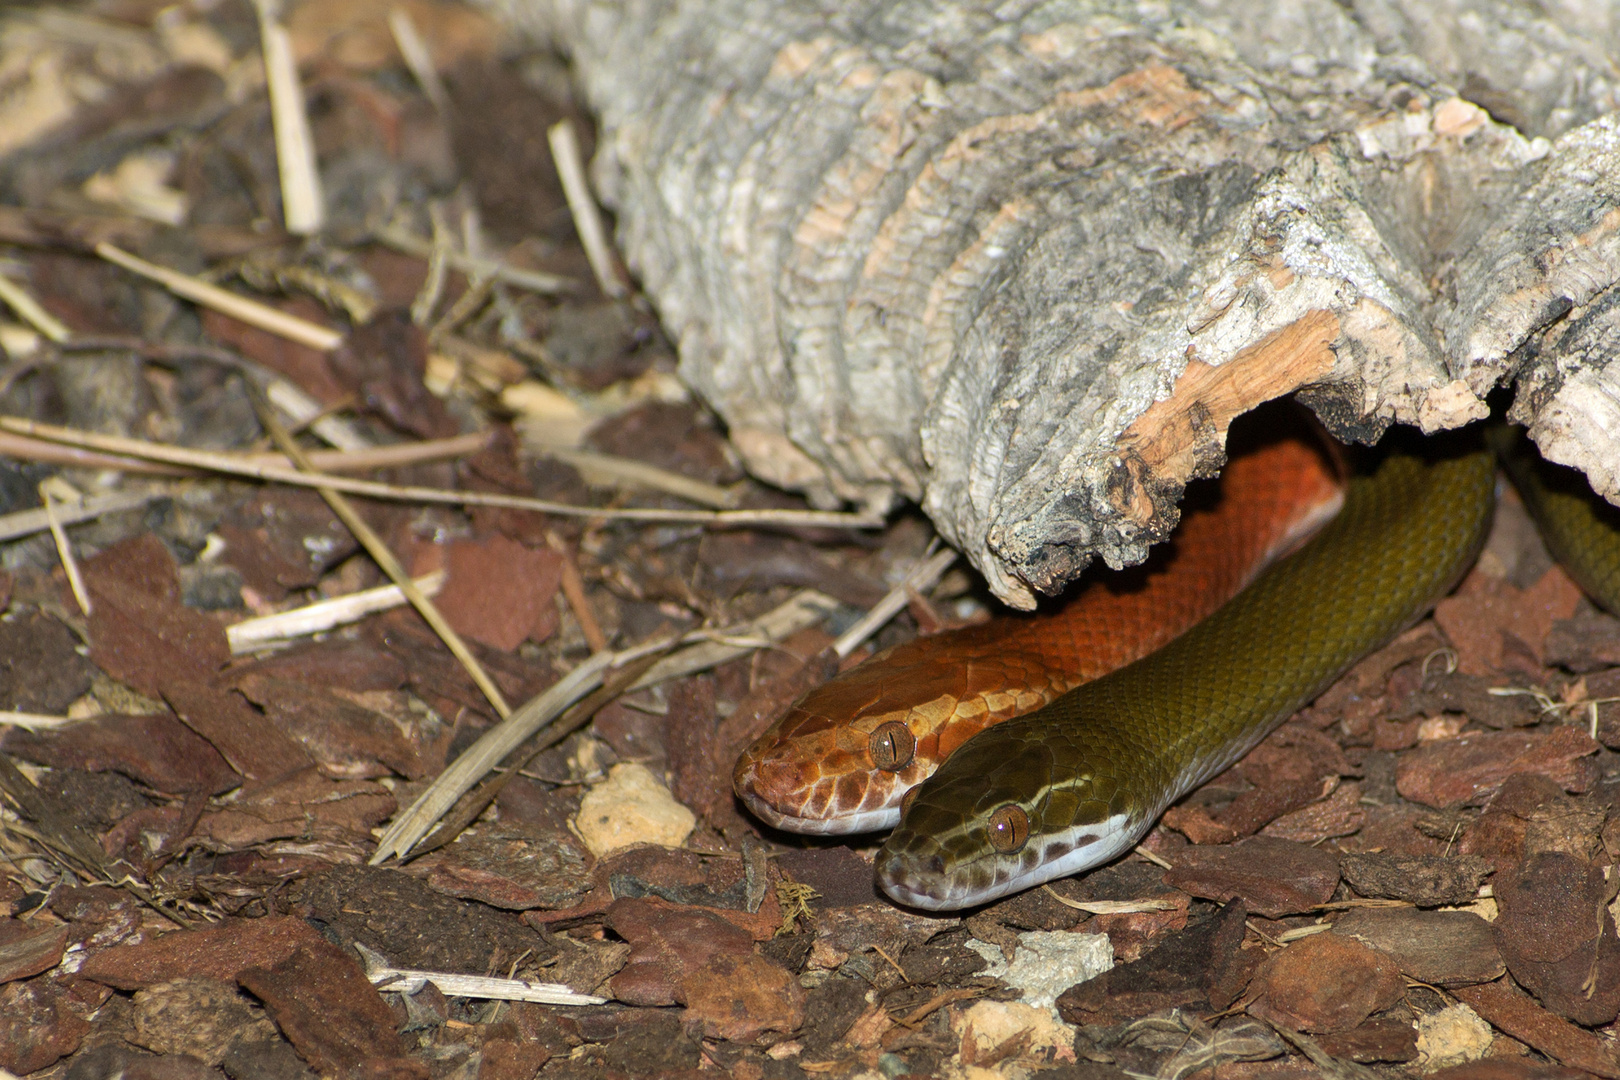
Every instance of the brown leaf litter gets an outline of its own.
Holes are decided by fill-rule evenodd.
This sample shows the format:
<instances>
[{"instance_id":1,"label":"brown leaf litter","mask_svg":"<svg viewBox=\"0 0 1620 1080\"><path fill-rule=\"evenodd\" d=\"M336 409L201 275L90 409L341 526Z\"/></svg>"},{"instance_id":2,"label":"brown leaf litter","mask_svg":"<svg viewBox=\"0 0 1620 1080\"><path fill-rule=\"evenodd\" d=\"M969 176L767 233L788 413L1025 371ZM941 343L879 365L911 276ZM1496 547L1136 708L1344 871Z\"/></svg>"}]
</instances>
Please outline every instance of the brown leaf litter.
<instances>
[{"instance_id":1,"label":"brown leaf litter","mask_svg":"<svg viewBox=\"0 0 1620 1080\"><path fill-rule=\"evenodd\" d=\"M385 3L289 6L331 218L320 244L282 233L276 155L248 3L191 6L114 2L1 16L0 61L22 40L42 58L17 87L56 105L29 128L0 100L0 231L13 275L72 336L61 344L18 324L1 326L0 412L66 427L202 449L265 449L245 380L270 390L306 436L347 451L485 431L473 453L368 472L375 480L599 507L597 518L355 499L361 516L415 576L446 571L434 602L509 703L527 703L599 650L742 625L808 588L832 598L834 618L700 671L620 693L566 740L508 756L493 806L439 850L397 866L367 867L379 829L502 718L486 694L413 610L399 607L234 656L227 627L388 584L319 496L304 488L127 472L118 484L152 500L67 530L91 608L79 609L47 534L0 547L0 708L60 722L6 727L0 749L19 769L0 831L0 1066L18 1075L479 1077L965 1075L1277 1077L1323 1073L1492 1078L1615 1076L1620 956L1611 909L1620 839L1620 621L1592 609L1546 554L1510 493L1482 563L1432 617L1364 662L1240 763L1172 808L1136 857L957 917L898 910L874 893L867 841L834 845L777 834L746 817L728 793L735 754L797 696L841 667L832 640L923 556L930 534L914 517L869 534L809 525L729 527L613 520L618 509L693 509L676 491L755 511L807 509L744 476L722 431L673 379L674 352L645 306L598 295L540 132L555 119L586 127L555 57L508 52L485 17L451 2L404 3L448 87L448 116L405 74ZM325 351L186 302L89 254L104 239L343 335ZM402 968L505 978L611 999L597 1006L447 996L432 984L371 986L358 946ZM643 826L685 839L593 853L578 812L625 776L651 778ZM880 633L872 648L985 614L983 596L956 574ZM19 457L0 459L0 516L30 509L47 473L94 492L109 478ZM1087 980L1030 960L1050 942L1106 945L1115 966ZM140 216L180 205L182 225Z\"/></svg>"}]
</instances>

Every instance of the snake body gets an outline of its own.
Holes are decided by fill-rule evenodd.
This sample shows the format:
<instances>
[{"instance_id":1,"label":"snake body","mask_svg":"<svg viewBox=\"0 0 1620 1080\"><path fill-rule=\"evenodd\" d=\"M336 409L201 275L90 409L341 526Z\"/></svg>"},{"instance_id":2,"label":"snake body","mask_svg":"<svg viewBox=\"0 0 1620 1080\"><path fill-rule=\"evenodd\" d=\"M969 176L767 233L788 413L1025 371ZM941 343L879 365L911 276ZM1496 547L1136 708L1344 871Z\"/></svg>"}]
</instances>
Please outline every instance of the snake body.
<instances>
[{"instance_id":1,"label":"snake body","mask_svg":"<svg viewBox=\"0 0 1620 1080\"><path fill-rule=\"evenodd\" d=\"M1260 426L1234 431L1232 458L1219 481L1188 493L1179 529L1149 564L1118 574L1093 576L1056 611L1037 617L1012 617L907 643L880 654L805 695L739 758L733 788L752 811L772 826L802 833L843 834L891 828L899 821L901 798L971 737L991 726L1041 707L1071 689L1152 652L1218 609L1268 564L1339 510L1344 483L1316 434L1298 422L1297 414L1273 412L1259 417Z\"/></svg>"},{"instance_id":2,"label":"snake body","mask_svg":"<svg viewBox=\"0 0 1620 1080\"><path fill-rule=\"evenodd\" d=\"M1476 438L1427 440L1388 439L1376 465L1351 481L1341 513L1301 549L1279 561L1214 614L1157 652L1067 693L1035 712L1006 721L970 739L928 779L907 793L901 821L875 861L879 885L896 901L929 910L976 905L1107 861L1135 844L1171 802L1234 762L1357 661L1415 621L1462 576L1482 545L1493 512L1494 461Z\"/></svg>"},{"instance_id":3,"label":"snake body","mask_svg":"<svg viewBox=\"0 0 1620 1080\"><path fill-rule=\"evenodd\" d=\"M1543 460L1522 430L1503 426L1492 429L1488 436L1497 456L1529 510L1551 554L1594 601L1613 613L1620 614L1620 509L1596 497L1583 475L1574 469Z\"/></svg>"}]
</instances>

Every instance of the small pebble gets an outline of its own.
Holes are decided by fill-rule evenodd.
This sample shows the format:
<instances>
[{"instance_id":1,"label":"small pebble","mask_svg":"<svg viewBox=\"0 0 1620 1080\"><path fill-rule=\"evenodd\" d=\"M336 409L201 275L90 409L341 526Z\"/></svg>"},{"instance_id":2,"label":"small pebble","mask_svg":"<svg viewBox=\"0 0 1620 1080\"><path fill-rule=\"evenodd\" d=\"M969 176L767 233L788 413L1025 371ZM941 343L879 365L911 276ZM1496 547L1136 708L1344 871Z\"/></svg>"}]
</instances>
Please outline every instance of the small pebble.
<instances>
[{"instance_id":1,"label":"small pebble","mask_svg":"<svg viewBox=\"0 0 1620 1080\"><path fill-rule=\"evenodd\" d=\"M1417 1070L1424 1073L1481 1059L1488 1050L1493 1038L1492 1028L1481 1017L1466 1005L1456 1004L1431 1014L1420 1016L1417 1021Z\"/></svg>"},{"instance_id":2,"label":"small pebble","mask_svg":"<svg viewBox=\"0 0 1620 1080\"><path fill-rule=\"evenodd\" d=\"M645 843L668 847L679 847L695 827L696 820L692 811L674 799L667 788L642 765L635 763L622 763L611 768L606 780L592 787L582 800L574 822L575 830L592 854L599 858L639 843Z\"/></svg>"},{"instance_id":3,"label":"small pebble","mask_svg":"<svg viewBox=\"0 0 1620 1080\"><path fill-rule=\"evenodd\" d=\"M979 1051L988 1051L1025 1032L1029 1033L1029 1043L1025 1053L1045 1056L1050 1049L1052 1062L1074 1061L1075 1029L1057 1018L1050 1005L1040 1006L1018 1002L978 1001L964 1012L952 1016L952 1031L960 1040L970 1025Z\"/></svg>"},{"instance_id":4,"label":"small pebble","mask_svg":"<svg viewBox=\"0 0 1620 1080\"><path fill-rule=\"evenodd\" d=\"M1112 945L1107 935L1064 931L1028 931L1018 935L1018 944L1010 965L1004 958L999 946L974 939L966 942L967 947L983 956L989 965L982 973L1023 991L1022 1001L1028 1005L1051 1013L1058 995L1071 986L1108 971L1113 965Z\"/></svg>"}]
</instances>

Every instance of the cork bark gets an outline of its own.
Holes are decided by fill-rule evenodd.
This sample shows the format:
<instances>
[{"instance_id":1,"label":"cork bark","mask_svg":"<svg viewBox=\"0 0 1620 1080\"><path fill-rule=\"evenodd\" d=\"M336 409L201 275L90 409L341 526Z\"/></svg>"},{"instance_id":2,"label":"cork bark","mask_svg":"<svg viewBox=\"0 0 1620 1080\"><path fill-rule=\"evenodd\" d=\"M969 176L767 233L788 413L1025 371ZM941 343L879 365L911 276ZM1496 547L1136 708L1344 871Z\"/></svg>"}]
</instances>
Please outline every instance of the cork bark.
<instances>
[{"instance_id":1,"label":"cork bark","mask_svg":"<svg viewBox=\"0 0 1620 1080\"><path fill-rule=\"evenodd\" d=\"M595 179L618 216L620 244L680 348L682 375L719 411L753 472L825 503L915 500L1014 607L1061 588L1098 555L1113 567L1136 562L1174 526L1184 483L1220 469L1227 424L1257 403L1293 392L1345 440L1372 440L1395 422L1437 431L1482 417L1492 387L1513 386L1515 413L1550 458L1584 469L1599 493L1620 502L1620 324L1620 117L1615 116L1620 14L1603 0L1262 0L1118 2L1107 0L489 0L507 19L570 52L603 127Z\"/></svg>"}]
</instances>

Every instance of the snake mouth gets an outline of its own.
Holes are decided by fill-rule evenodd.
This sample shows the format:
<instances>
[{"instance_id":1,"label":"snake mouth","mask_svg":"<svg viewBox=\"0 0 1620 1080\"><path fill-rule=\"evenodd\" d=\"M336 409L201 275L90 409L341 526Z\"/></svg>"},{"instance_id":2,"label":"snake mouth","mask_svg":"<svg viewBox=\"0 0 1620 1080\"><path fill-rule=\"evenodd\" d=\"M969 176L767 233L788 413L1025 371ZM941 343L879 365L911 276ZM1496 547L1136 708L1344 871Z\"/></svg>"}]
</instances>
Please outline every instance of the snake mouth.
<instances>
[{"instance_id":1,"label":"snake mouth","mask_svg":"<svg viewBox=\"0 0 1620 1080\"><path fill-rule=\"evenodd\" d=\"M749 752L741 756L733 773L733 791L753 815L774 828L801 834L829 836L858 834L890 829L900 822L898 797L887 780L868 778L852 771L821 773L781 754L759 755Z\"/></svg>"},{"instance_id":2,"label":"snake mouth","mask_svg":"<svg viewBox=\"0 0 1620 1080\"><path fill-rule=\"evenodd\" d=\"M786 770L776 762L762 761L745 756L738 764L733 775L734 792L752 814L773 828L805 835L850 835L891 829L900 821L899 807L879 806L870 809L831 813L828 798L816 799L814 790L807 790L796 770L790 777L782 775ZM779 809L785 806L801 807L818 812L811 814L797 814Z\"/></svg>"},{"instance_id":3,"label":"snake mouth","mask_svg":"<svg viewBox=\"0 0 1620 1080\"><path fill-rule=\"evenodd\" d=\"M986 874L981 867L968 874L948 872L940 854L919 858L898 853L880 853L875 867L878 885L893 901L914 908L933 911L956 910L977 906L1028 888L1046 879L1026 871L1020 872L997 866Z\"/></svg>"},{"instance_id":4,"label":"snake mouth","mask_svg":"<svg viewBox=\"0 0 1620 1080\"><path fill-rule=\"evenodd\" d=\"M946 873L945 860L938 852L923 857L891 850L886 846L876 858L874 867L877 884L891 899L906 906L926 910L950 910L964 906L968 903L955 897Z\"/></svg>"},{"instance_id":5,"label":"snake mouth","mask_svg":"<svg viewBox=\"0 0 1620 1080\"><path fill-rule=\"evenodd\" d=\"M749 811L772 828L804 835L839 836L882 831L893 828L900 820L899 809L882 809L838 817L812 818L780 813L762 800L739 791L739 796Z\"/></svg>"}]
</instances>

